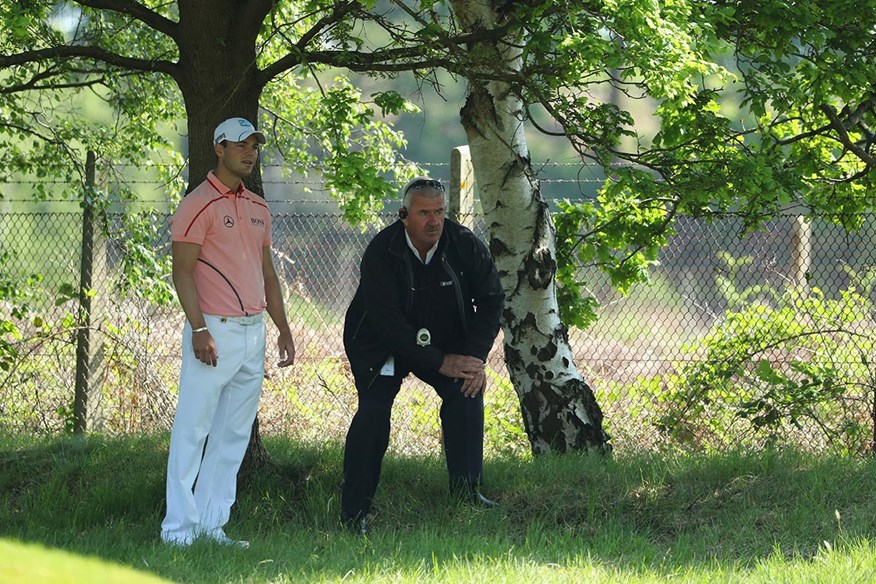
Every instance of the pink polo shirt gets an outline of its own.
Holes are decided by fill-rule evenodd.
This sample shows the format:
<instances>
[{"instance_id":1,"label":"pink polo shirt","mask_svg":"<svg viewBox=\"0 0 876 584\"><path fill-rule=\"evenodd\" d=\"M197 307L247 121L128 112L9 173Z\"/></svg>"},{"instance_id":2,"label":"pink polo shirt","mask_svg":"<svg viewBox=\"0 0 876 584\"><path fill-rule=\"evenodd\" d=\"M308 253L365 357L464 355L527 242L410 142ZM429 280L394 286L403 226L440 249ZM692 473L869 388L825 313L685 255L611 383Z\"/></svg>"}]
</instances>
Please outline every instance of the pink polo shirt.
<instances>
[{"instance_id":1,"label":"pink polo shirt","mask_svg":"<svg viewBox=\"0 0 876 584\"><path fill-rule=\"evenodd\" d=\"M201 310L206 314L226 316L240 316L261 313L266 307L263 270L263 247L271 245L271 226L269 209L263 199L241 186L236 192L229 189L211 171L203 182L184 198L171 219L171 239L175 242L195 243L201 246L199 258L194 270L194 278L198 291Z\"/></svg>"}]
</instances>

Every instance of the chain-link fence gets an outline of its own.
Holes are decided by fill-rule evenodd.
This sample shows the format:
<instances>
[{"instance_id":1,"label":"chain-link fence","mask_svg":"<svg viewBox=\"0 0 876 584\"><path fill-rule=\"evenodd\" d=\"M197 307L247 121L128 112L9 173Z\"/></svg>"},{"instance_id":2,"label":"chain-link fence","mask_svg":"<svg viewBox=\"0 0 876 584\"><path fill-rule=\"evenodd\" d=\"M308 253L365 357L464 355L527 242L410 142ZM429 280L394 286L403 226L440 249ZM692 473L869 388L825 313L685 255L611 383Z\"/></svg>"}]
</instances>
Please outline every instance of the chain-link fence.
<instances>
[{"instance_id":1,"label":"chain-link fence","mask_svg":"<svg viewBox=\"0 0 876 584\"><path fill-rule=\"evenodd\" d=\"M815 449L835 448L858 452L870 448L873 430L872 405L876 383L871 378L874 330L872 306L876 267L873 242L876 224L869 216L855 234L822 220L807 224L791 216L776 219L751 236L740 239L738 222L682 220L652 273L652 283L621 297L597 269L583 270L581 277L600 304L598 322L587 330L571 330L569 337L582 373L594 389L616 448L657 448L670 443L694 447L718 447L788 441ZM281 213L273 217L275 262L282 280L297 347L297 364L289 369L270 368L273 327L269 326L269 376L261 402L260 419L262 432L286 434L305 441L342 440L357 401L342 347L342 315L356 287L360 254L378 228L363 229L345 224L339 213ZM70 425L75 378L82 221L80 212L0 213L0 284L3 294L0 323L5 323L0 390L0 428L17 432L55 433ZM118 283L130 241L112 236L96 248L91 329L89 430L114 433L168 429L174 413L183 313L173 301L163 307ZM407 452L435 451L440 445L437 400L430 389L411 378L395 402L392 449ZM501 334L489 362L491 382L486 397L488 450L527 451L517 403L502 363ZM169 255L166 228L151 244L160 259Z\"/></svg>"}]
</instances>

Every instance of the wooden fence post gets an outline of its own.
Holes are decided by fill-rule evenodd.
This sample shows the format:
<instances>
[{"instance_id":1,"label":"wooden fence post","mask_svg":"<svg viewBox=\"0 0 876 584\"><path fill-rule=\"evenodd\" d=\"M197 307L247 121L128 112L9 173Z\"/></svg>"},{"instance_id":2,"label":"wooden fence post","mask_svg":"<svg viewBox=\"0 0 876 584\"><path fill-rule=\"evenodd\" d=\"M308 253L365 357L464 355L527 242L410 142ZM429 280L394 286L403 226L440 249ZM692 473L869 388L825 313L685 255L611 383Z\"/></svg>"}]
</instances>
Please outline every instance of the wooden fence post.
<instances>
[{"instance_id":1,"label":"wooden fence post","mask_svg":"<svg viewBox=\"0 0 876 584\"><path fill-rule=\"evenodd\" d=\"M473 229L474 221L474 177L470 154L468 146L460 146L452 149L451 154L450 177L448 205L448 213L451 218L468 227Z\"/></svg>"},{"instance_id":2,"label":"wooden fence post","mask_svg":"<svg viewBox=\"0 0 876 584\"><path fill-rule=\"evenodd\" d=\"M792 279L797 286L806 293L809 288L809 284L808 279L811 267L812 259L811 224L802 214L797 214L791 217L792 223L791 260L792 266Z\"/></svg>"},{"instance_id":3,"label":"wooden fence post","mask_svg":"<svg viewBox=\"0 0 876 584\"><path fill-rule=\"evenodd\" d=\"M76 366L73 411L73 433L81 434L99 424L98 417L95 412L100 404L101 389L98 374L101 368L103 357L102 344L93 344L92 333L97 295L95 284L105 284L107 279L98 277L105 274L105 247L102 231L99 227L95 229L94 198L97 190L96 181L96 154L89 150L86 161L86 175L84 188L80 269L79 302L76 354Z\"/></svg>"}]
</instances>

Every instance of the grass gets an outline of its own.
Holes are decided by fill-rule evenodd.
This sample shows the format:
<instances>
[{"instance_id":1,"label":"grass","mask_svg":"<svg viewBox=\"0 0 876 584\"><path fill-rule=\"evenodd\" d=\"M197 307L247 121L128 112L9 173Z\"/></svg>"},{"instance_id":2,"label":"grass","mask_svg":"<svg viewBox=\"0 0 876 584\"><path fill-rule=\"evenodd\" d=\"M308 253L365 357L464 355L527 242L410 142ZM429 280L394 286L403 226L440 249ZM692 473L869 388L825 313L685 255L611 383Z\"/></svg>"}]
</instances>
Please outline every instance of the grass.
<instances>
[{"instance_id":1,"label":"grass","mask_svg":"<svg viewBox=\"0 0 876 584\"><path fill-rule=\"evenodd\" d=\"M275 437L265 437L274 463L244 481L227 530L231 537L250 539L252 546L244 551L200 542L184 550L160 544L157 529L162 518L166 435L40 439L0 435L0 581L9 584L43 582L191 582L217 583L366 582L868 582L876 580L876 460L817 456L794 452L731 453L714 455L641 453L606 458L596 455L578 455L488 459L486 494L502 501L499 510L472 510L448 499L443 461L439 456L387 459L369 536L360 539L342 529L337 519L342 450L335 444L306 446Z\"/></svg>"}]
</instances>

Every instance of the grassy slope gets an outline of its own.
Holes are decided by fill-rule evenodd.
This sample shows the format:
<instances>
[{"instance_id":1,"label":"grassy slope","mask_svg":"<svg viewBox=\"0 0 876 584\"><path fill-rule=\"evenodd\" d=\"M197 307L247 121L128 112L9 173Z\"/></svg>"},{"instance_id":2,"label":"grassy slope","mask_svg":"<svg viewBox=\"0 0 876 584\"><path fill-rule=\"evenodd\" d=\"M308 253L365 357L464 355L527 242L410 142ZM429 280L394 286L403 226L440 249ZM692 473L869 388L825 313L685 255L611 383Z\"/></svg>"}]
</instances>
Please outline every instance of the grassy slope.
<instances>
[{"instance_id":1,"label":"grassy slope","mask_svg":"<svg viewBox=\"0 0 876 584\"><path fill-rule=\"evenodd\" d=\"M103 584L157 584L168 581L157 576L142 572L98 558L81 556L64 550L50 549L38 544L28 544L4 539L0 541L0 581L10 584L72 584L76 583Z\"/></svg>"},{"instance_id":2,"label":"grassy slope","mask_svg":"<svg viewBox=\"0 0 876 584\"><path fill-rule=\"evenodd\" d=\"M337 446L304 447L276 439L266 441L276 465L245 482L228 528L229 535L253 542L249 550L227 549L204 543L182 551L159 544L157 533L162 514L166 437L145 436L116 439L93 437L84 441L62 438L47 440L0 438L0 582L34 582L35 578L16 579L14 569L36 565L57 575L75 574L80 567L107 578L113 568L80 558L98 558L177 582L423 581L456 582L655 582L776 582L866 582L876 579L876 461L811 457L796 453L697 455L639 455L613 458L572 456L487 461L487 493L503 502L499 510L475 511L451 502L446 493L446 475L441 458L387 459L370 536L361 540L343 531L337 523L341 452ZM12 540L65 550L76 556L13 544ZM102 581L94 576L69 581Z\"/></svg>"}]
</instances>

